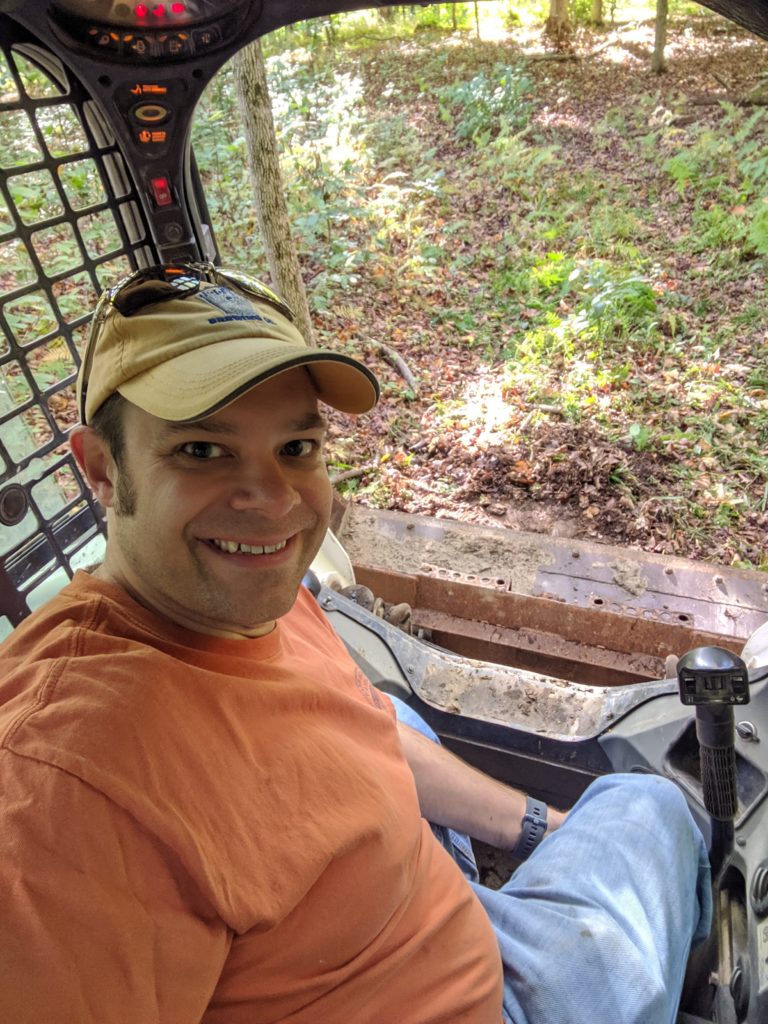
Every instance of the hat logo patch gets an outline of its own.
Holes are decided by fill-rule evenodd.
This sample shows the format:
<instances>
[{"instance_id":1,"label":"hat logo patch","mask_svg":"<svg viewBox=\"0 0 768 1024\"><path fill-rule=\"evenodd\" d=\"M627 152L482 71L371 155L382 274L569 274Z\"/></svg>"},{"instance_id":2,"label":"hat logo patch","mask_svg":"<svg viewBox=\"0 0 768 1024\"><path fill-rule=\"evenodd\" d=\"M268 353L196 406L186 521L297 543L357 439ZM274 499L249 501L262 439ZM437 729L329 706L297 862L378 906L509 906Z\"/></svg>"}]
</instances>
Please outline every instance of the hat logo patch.
<instances>
[{"instance_id":1,"label":"hat logo patch","mask_svg":"<svg viewBox=\"0 0 768 1024\"><path fill-rule=\"evenodd\" d=\"M218 286L204 289L198 292L198 297L226 315L211 318L207 321L211 324L217 324L232 321L261 321L272 324L275 322L268 317L258 314L246 298L223 286Z\"/></svg>"}]
</instances>

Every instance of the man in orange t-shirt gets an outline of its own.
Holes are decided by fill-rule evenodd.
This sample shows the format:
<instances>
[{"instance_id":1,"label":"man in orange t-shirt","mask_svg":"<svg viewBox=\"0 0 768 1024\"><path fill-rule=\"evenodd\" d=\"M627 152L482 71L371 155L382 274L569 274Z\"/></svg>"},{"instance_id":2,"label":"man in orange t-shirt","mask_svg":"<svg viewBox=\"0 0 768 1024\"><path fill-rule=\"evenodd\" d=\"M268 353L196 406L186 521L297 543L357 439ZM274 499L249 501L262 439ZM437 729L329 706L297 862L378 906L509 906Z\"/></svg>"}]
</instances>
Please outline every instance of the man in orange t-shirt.
<instances>
[{"instance_id":1,"label":"man in orange t-shirt","mask_svg":"<svg viewBox=\"0 0 768 1024\"><path fill-rule=\"evenodd\" d=\"M5 642L0 677L0 886L0 1020L23 1024L158 1024L289 1022L297 1024L479 1024L672 1020L690 943L707 931L706 857L681 797L664 780L634 780L593 790L569 819L474 771L396 717L391 702L367 682L300 583L328 528L332 493L321 453L325 428L319 401L353 414L370 409L379 394L374 377L361 363L334 351L306 348L283 301L258 283L201 265L164 266L140 272L101 298L78 380L81 424L72 434L72 449L108 519L105 561L92 573L83 573ZM620 845L630 849L653 807L665 816L657 853L644 856L645 889L587 868L602 819L630 800ZM467 880L424 819L533 856L500 894ZM677 875L666 861L671 847L682 864ZM665 899L650 891L665 878Z\"/></svg>"}]
</instances>

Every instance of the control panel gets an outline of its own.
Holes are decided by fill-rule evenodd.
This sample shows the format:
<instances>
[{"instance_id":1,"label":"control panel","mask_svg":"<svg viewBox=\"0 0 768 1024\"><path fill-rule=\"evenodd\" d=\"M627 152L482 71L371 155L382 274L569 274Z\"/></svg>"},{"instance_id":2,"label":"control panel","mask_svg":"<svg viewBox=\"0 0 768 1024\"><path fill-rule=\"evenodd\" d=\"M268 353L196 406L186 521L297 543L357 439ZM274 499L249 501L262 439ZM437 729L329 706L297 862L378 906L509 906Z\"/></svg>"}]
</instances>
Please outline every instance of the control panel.
<instances>
[{"instance_id":1,"label":"control panel","mask_svg":"<svg viewBox=\"0 0 768 1024\"><path fill-rule=\"evenodd\" d=\"M186 166L191 120L199 96L220 66L258 32L264 0L12 0L21 4L30 28L41 36L76 72L104 112L104 122L115 133L152 229L158 258L179 259L214 255L209 231L195 228L190 212L194 203L203 201L198 192L196 200L187 193L189 183ZM45 8L44 19L35 16L34 9Z\"/></svg>"},{"instance_id":2,"label":"control panel","mask_svg":"<svg viewBox=\"0 0 768 1024\"><path fill-rule=\"evenodd\" d=\"M173 0L169 2L127 2L111 0L55 0L50 9L49 15L52 27L66 44L89 52L97 59L105 59L137 65L167 64L206 56L237 39L241 12L247 7L253 18L253 5L246 0L240 4L218 0Z\"/></svg>"}]
</instances>

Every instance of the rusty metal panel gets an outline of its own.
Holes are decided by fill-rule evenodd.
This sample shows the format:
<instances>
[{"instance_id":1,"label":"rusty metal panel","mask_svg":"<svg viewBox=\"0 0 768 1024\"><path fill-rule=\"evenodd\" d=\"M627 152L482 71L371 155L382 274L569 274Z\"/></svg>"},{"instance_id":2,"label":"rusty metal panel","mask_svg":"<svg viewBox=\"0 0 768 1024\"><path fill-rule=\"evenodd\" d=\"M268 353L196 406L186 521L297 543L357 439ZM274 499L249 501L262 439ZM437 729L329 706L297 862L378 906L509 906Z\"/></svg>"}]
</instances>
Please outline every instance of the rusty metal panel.
<instances>
[{"instance_id":1,"label":"rusty metal panel","mask_svg":"<svg viewBox=\"0 0 768 1024\"><path fill-rule=\"evenodd\" d=\"M355 563L354 569L357 582L369 587L375 595L386 601L394 604L407 601L414 609L417 605L417 581L415 576L374 566Z\"/></svg>"},{"instance_id":2,"label":"rusty metal panel","mask_svg":"<svg viewBox=\"0 0 768 1024\"><path fill-rule=\"evenodd\" d=\"M411 603L416 623L437 630L437 641L468 656L493 657L501 664L561 666L555 673L601 685L608 683L611 670L628 679L631 663L657 677L659 660L701 645L716 644L738 652L749 635L768 618L768 576L755 571L721 568L682 559L563 538L550 537L350 506L339 525L342 544L350 540L357 578L387 601ZM566 654L573 655L568 672Z\"/></svg>"},{"instance_id":3,"label":"rusty metal panel","mask_svg":"<svg viewBox=\"0 0 768 1024\"><path fill-rule=\"evenodd\" d=\"M649 607L658 604L659 608L688 615L707 605L755 613L765 621L768 617L768 574L757 571L709 565L681 558L586 541L484 526L389 511L375 510L337 502L334 508L334 528L355 563L407 574L416 573L425 564L477 576L484 582L491 578L505 581L510 590L541 596L545 593L571 600L575 594L567 588L570 580L617 588L611 597L617 604ZM703 620L696 625L707 631L722 631Z\"/></svg>"},{"instance_id":4,"label":"rusty metal panel","mask_svg":"<svg viewBox=\"0 0 768 1024\"><path fill-rule=\"evenodd\" d=\"M511 593L494 584L490 585L468 580L461 574L449 570L435 569L428 573L417 574L417 606L513 629L528 628L558 636L575 643L585 643L628 654L642 654L663 658L670 654L681 654L693 647L715 643L739 651L743 642L727 635L704 632L679 621L673 613L613 606L606 603L600 606L583 607L556 599Z\"/></svg>"},{"instance_id":5,"label":"rusty metal panel","mask_svg":"<svg viewBox=\"0 0 768 1024\"><path fill-rule=\"evenodd\" d=\"M646 680L664 678L665 667L663 659L639 654L625 654L586 644L567 641L560 637L527 629L512 629L480 623L420 607L415 613L413 623L416 628L427 630L433 642L465 657L505 665L598 686L617 686Z\"/></svg>"},{"instance_id":6,"label":"rusty metal panel","mask_svg":"<svg viewBox=\"0 0 768 1024\"><path fill-rule=\"evenodd\" d=\"M551 546L552 561L539 569L531 593L535 596L551 596L585 607L607 607L615 611L646 615L649 611L664 621L677 622L703 632L745 639L768 618L768 581L763 573L728 569L677 559L648 556L633 551L617 554L614 549L603 551L592 545L575 546L558 543Z\"/></svg>"}]
</instances>

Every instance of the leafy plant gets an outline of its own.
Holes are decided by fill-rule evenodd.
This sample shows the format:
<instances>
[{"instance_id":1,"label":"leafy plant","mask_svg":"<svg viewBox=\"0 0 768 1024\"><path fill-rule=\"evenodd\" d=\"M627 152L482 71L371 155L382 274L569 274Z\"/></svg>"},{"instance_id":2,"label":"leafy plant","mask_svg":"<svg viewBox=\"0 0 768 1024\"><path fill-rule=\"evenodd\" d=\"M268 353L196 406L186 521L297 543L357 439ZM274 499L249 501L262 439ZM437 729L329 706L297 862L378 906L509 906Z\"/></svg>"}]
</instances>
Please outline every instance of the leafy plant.
<instances>
[{"instance_id":1,"label":"leafy plant","mask_svg":"<svg viewBox=\"0 0 768 1024\"><path fill-rule=\"evenodd\" d=\"M584 285L586 294L582 307L587 322L601 340L609 336L624 338L631 336L646 336L656 324L657 300L649 281L639 274L611 275L603 264L597 263L589 267ZM581 277L583 271L579 267L573 274Z\"/></svg>"},{"instance_id":2,"label":"leafy plant","mask_svg":"<svg viewBox=\"0 0 768 1024\"><path fill-rule=\"evenodd\" d=\"M629 439L637 451L644 451L649 447L653 434L647 425L634 422L629 425L628 432Z\"/></svg>"},{"instance_id":3,"label":"leafy plant","mask_svg":"<svg viewBox=\"0 0 768 1024\"><path fill-rule=\"evenodd\" d=\"M496 135L519 132L527 125L532 108L529 98L533 87L532 81L519 66L505 65L496 65L490 72L481 71L468 81L445 86L437 92L444 119L453 123L455 132L460 139L471 139L480 145Z\"/></svg>"}]
</instances>

